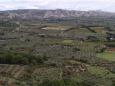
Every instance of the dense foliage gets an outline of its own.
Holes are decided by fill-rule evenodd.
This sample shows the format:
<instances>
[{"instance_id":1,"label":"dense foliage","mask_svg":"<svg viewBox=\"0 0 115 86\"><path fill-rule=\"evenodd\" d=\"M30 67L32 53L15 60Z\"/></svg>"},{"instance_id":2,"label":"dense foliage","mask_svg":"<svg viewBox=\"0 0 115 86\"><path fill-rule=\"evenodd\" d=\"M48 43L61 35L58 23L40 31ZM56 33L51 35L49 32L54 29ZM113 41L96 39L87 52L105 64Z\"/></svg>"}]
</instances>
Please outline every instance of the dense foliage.
<instances>
[{"instance_id":1,"label":"dense foliage","mask_svg":"<svg viewBox=\"0 0 115 86\"><path fill-rule=\"evenodd\" d=\"M47 60L48 57L44 55L45 56L36 56L28 53L24 53L10 52L0 52L0 64L38 64L42 63L46 60Z\"/></svg>"}]
</instances>

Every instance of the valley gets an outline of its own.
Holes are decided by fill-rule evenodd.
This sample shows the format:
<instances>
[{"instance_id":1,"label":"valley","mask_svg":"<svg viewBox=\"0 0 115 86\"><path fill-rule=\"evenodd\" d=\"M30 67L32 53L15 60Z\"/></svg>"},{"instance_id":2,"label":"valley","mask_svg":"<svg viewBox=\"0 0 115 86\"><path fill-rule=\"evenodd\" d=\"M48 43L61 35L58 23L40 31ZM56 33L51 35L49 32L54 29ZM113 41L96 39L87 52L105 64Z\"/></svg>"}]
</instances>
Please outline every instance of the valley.
<instances>
[{"instance_id":1,"label":"valley","mask_svg":"<svg viewBox=\"0 0 115 86\"><path fill-rule=\"evenodd\" d=\"M104 12L93 12L89 12L90 15L82 15L81 16L81 12L57 10L48 11L40 10L42 11L30 10L17 10L11 11L0 12L0 85L13 86L114 86L115 84L115 24L115 18L114 13L108 13L108 15ZM99 16L103 13L103 17ZM77 13L80 13L78 16Z\"/></svg>"}]
</instances>

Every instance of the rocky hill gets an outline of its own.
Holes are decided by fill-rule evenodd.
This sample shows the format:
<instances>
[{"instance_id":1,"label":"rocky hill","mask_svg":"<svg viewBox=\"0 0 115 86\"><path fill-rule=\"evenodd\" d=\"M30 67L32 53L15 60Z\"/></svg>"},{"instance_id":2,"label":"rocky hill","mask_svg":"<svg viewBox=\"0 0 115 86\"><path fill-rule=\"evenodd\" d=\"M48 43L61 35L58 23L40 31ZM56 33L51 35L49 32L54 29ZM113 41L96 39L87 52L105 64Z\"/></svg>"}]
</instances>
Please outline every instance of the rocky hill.
<instances>
[{"instance_id":1,"label":"rocky hill","mask_svg":"<svg viewBox=\"0 0 115 86\"><path fill-rule=\"evenodd\" d=\"M79 17L83 17L81 16L88 17L92 16L95 17L107 17L105 18L111 17L115 17L115 13L106 12L102 11L82 11L68 10L57 9L55 10L41 10L29 9L25 10L26 9L22 10L16 10L4 11L0 11L0 19L38 19L53 18L66 18Z\"/></svg>"}]
</instances>

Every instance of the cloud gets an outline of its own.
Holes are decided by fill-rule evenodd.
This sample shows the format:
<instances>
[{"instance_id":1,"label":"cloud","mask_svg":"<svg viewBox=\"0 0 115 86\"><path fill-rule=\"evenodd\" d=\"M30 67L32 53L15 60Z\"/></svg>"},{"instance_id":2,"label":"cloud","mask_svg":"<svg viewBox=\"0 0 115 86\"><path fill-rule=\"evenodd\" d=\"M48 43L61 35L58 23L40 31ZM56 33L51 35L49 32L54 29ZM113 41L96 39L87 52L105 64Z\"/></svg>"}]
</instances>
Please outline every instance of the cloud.
<instances>
[{"instance_id":1,"label":"cloud","mask_svg":"<svg viewBox=\"0 0 115 86\"><path fill-rule=\"evenodd\" d=\"M20 9L58 9L56 8L63 9L78 10L101 10L110 11L114 11L115 13L115 6L114 8L115 1L113 0L0 0L0 10L5 10Z\"/></svg>"}]
</instances>

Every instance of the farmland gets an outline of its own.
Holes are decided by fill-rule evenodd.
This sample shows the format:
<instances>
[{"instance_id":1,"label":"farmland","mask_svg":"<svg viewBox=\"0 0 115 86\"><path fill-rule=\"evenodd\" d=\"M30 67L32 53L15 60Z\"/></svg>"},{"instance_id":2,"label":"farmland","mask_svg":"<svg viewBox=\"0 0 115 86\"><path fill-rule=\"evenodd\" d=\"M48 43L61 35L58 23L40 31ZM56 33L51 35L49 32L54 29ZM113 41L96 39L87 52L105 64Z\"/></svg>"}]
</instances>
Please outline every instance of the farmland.
<instances>
[{"instance_id":1,"label":"farmland","mask_svg":"<svg viewBox=\"0 0 115 86\"><path fill-rule=\"evenodd\" d=\"M52 19L54 18L48 19L38 19L40 20L34 19L6 19L0 20L0 85L17 86L114 86L115 84L115 43L114 38L115 40L114 34L115 36L114 18L107 19L91 17L90 18L84 17L77 17L79 18L74 17L76 18L72 18ZM104 22L102 21L107 20Z\"/></svg>"},{"instance_id":2,"label":"farmland","mask_svg":"<svg viewBox=\"0 0 115 86\"><path fill-rule=\"evenodd\" d=\"M111 61L115 61L115 51L109 51L102 53L98 55L100 57L107 60Z\"/></svg>"}]
</instances>

